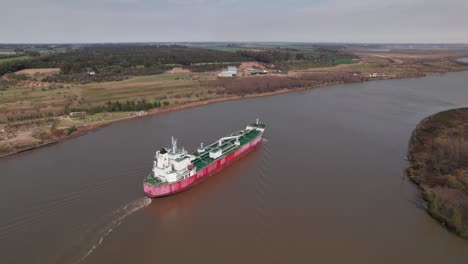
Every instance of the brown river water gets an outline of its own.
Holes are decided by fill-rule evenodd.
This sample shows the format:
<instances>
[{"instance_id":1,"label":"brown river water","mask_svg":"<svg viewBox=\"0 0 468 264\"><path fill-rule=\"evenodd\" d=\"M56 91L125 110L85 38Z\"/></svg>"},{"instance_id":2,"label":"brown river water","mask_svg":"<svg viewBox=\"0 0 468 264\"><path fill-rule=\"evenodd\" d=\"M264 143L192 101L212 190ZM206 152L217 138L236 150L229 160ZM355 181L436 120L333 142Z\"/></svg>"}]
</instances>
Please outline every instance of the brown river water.
<instances>
[{"instance_id":1,"label":"brown river water","mask_svg":"<svg viewBox=\"0 0 468 264\"><path fill-rule=\"evenodd\" d=\"M451 233L427 215L418 189L406 179L403 173L408 164L404 159L410 134L420 120L439 111L468 105L468 71L415 79L381 81L335 86L267 97L226 102L115 124L65 142L0 160L0 263L140 263L445 263L466 263L468 259L468 242ZM263 144L255 151L199 185L183 193L160 199L151 200L142 194L142 180L150 170L155 150L170 143L170 136L179 137L179 145L193 151L201 142L209 143L242 127L258 117L268 125Z\"/></svg>"}]
</instances>

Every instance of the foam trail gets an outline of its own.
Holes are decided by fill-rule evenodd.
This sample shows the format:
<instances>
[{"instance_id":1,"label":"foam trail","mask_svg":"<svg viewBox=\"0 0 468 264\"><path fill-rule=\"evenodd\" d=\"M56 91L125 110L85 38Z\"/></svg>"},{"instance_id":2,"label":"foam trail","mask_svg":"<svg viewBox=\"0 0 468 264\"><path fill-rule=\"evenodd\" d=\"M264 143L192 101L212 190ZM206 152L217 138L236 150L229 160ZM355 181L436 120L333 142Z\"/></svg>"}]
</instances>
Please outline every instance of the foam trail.
<instances>
[{"instance_id":1,"label":"foam trail","mask_svg":"<svg viewBox=\"0 0 468 264\"><path fill-rule=\"evenodd\" d=\"M97 249L102 243L107 236L115 229L122 224L123 220L134 213L150 205L152 200L152 199L145 197L131 202L120 208L114 211L111 215L113 219L106 225L97 232L97 237L93 240L95 241L86 253L82 256L76 261L73 263L79 263L83 261Z\"/></svg>"}]
</instances>

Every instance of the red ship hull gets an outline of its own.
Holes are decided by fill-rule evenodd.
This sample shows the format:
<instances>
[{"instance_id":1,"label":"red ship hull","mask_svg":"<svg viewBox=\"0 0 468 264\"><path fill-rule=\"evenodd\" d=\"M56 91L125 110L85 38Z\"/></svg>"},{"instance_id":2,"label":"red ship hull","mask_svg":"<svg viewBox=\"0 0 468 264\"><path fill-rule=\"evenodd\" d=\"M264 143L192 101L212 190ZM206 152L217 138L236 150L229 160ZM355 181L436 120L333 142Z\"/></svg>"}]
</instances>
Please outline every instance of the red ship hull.
<instances>
[{"instance_id":1,"label":"red ship hull","mask_svg":"<svg viewBox=\"0 0 468 264\"><path fill-rule=\"evenodd\" d=\"M256 148L256 146L260 143L262 139L261 133L259 136L247 144L238 149L197 172L196 174L184 180L179 181L174 183L161 186L154 186L148 183L144 183L144 191L146 195L153 198L171 195L185 190L192 187L212 175L221 170L233 162Z\"/></svg>"}]
</instances>

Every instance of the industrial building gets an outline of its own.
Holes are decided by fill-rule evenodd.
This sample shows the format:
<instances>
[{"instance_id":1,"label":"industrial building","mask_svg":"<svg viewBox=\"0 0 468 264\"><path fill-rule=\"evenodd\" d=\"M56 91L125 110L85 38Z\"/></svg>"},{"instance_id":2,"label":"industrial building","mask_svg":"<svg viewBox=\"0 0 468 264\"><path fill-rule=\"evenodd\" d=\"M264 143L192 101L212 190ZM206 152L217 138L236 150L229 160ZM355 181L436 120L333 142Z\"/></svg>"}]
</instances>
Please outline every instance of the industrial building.
<instances>
[{"instance_id":1,"label":"industrial building","mask_svg":"<svg viewBox=\"0 0 468 264\"><path fill-rule=\"evenodd\" d=\"M237 75L237 67L235 66L228 66L227 68L222 70L223 71L218 74L218 77L222 78L229 77L236 77Z\"/></svg>"}]
</instances>

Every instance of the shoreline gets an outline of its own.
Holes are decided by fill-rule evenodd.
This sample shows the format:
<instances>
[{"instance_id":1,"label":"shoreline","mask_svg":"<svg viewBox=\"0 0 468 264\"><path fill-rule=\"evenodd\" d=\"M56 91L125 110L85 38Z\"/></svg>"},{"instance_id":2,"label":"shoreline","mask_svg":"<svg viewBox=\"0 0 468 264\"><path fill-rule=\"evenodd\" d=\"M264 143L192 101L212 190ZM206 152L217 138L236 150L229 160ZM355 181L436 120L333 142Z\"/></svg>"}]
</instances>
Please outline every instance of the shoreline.
<instances>
[{"instance_id":1,"label":"shoreline","mask_svg":"<svg viewBox=\"0 0 468 264\"><path fill-rule=\"evenodd\" d=\"M357 83L359 82L345 82L336 82L320 84L315 86L308 87L288 88L266 93L252 94L241 96L236 95L225 97L210 99L202 101L192 102L187 104L172 106L163 109L159 108L150 110L141 116L135 115L111 120L86 126L77 126L77 130L69 135L63 135L56 139L34 146L12 152L6 154L0 155L0 159L11 157L27 152L62 142L71 139L84 135L89 132L117 123L135 119L148 117L177 111L186 109L199 107L211 104L243 99L262 97L270 96L287 93L303 91L311 89L322 88L327 86ZM375 81L398 80L420 78L428 76L426 73L425 75L387 79L382 79L362 81L362 82ZM464 72L463 71L449 71L452 72Z\"/></svg>"},{"instance_id":2,"label":"shoreline","mask_svg":"<svg viewBox=\"0 0 468 264\"><path fill-rule=\"evenodd\" d=\"M440 143L440 139L446 137L448 132L452 133L450 137L463 137L463 135L452 134L463 125L463 114L468 117L468 107L462 107L442 111L423 118L416 126L411 135L409 140L407 154L409 165L405 171L406 176L419 190L425 203L425 212L449 231L455 233L459 238L468 239L467 221L463 216L463 206L458 203L457 199L466 199L466 187L462 185L468 186L468 182L458 181L466 171L459 163L456 167L456 159L450 159L451 155L446 153L440 154L441 149L447 152L451 149ZM440 160L454 162L450 167L441 169L441 165ZM461 144L456 151L463 153ZM465 188L465 198L460 198L463 194ZM458 216L454 217L456 211Z\"/></svg>"},{"instance_id":3,"label":"shoreline","mask_svg":"<svg viewBox=\"0 0 468 264\"><path fill-rule=\"evenodd\" d=\"M162 114L169 113L181 110L199 107L207 105L229 101L252 98L270 96L292 92L303 91L310 89L318 88L330 85L337 84L337 83L323 85L307 88L296 88L284 89L272 92L257 94L253 94L242 96L234 96L211 99L189 103L183 105L179 105L162 109L156 109L150 110L142 116L135 115L94 124L86 126L78 126L76 131L67 136L65 135L57 139L34 146L9 153L0 156L0 159L12 157L31 151L63 142L67 140L82 136L88 133L113 124L136 119L149 117Z\"/></svg>"}]
</instances>

